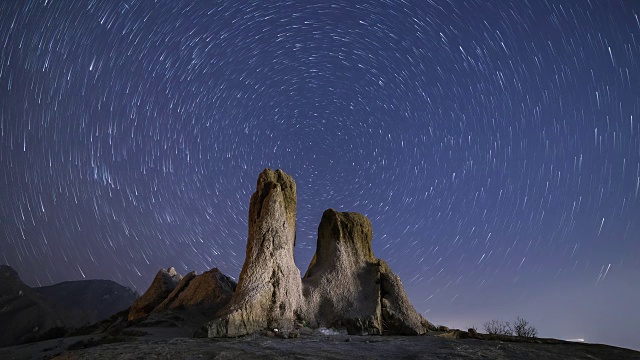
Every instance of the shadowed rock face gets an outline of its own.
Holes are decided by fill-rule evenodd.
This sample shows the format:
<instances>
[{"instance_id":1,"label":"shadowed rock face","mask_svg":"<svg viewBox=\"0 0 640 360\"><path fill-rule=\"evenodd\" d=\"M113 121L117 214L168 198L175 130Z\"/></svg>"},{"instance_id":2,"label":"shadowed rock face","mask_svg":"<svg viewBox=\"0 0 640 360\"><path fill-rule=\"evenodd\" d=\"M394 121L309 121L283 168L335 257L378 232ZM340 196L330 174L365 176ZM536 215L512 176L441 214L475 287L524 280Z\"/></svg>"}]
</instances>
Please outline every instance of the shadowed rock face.
<instances>
[{"instance_id":1,"label":"shadowed rock face","mask_svg":"<svg viewBox=\"0 0 640 360\"><path fill-rule=\"evenodd\" d=\"M166 270L163 269L158 272L149 288L139 299L134 302L129 311L128 320L134 320L148 315L168 297L182 279L181 275L177 273L173 267Z\"/></svg>"},{"instance_id":2,"label":"shadowed rock face","mask_svg":"<svg viewBox=\"0 0 640 360\"><path fill-rule=\"evenodd\" d=\"M400 280L383 260L376 259L371 249L372 233L371 223L365 216L357 213L343 212L328 209L324 213L318 229L318 239L316 253L303 280L303 294L307 304L304 317L316 326L343 326L352 334L424 334L431 325L414 309L407 297Z\"/></svg>"},{"instance_id":3,"label":"shadowed rock face","mask_svg":"<svg viewBox=\"0 0 640 360\"><path fill-rule=\"evenodd\" d=\"M296 185L292 178L281 170L265 169L259 176L255 192L250 199L248 240L245 260L236 290L230 303L210 322L206 326L209 337L230 336L240 336L267 328L273 328L285 331L292 329L298 313L303 304L301 286L300 273L294 262L293 254L296 232Z\"/></svg>"},{"instance_id":4,"label":"shadowed rock face","mask_svg":"<svg viewBox=\"0 0 640 360\"><path fill-rule=\"evenodd\" d=\"M398 335L419 335L435 329L435 326L427 321L421 314L417 312L411 303L398 276L392 272L388 265L384 260L378 259L379 266L381 291L380 296L383 326L383 334Z\"/></svg>"}]
</instances>

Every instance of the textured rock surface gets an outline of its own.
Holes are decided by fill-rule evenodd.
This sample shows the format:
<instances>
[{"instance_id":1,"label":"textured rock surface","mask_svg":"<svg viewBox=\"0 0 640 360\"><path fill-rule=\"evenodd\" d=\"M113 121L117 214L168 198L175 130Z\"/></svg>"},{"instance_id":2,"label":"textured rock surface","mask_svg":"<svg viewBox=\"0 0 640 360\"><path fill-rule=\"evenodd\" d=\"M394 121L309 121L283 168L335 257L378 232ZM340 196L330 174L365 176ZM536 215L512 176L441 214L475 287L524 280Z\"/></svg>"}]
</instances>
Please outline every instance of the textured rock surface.
<instances>
[{"instance_id":1,"label":"textured rock surface","mask_svg":"<svg viewBox=\"0 0 640 360\"><path fill-rule=\"evenodd\" d=\"M340 213L330 209L325 211L318 229L318 237L316 253L303 280L303 292L307 305L304 318L313 325L327 327L346 327L350 333L382 334L380 320L381 314L379 276L374 265L376 260L371 249L372 231L371 224L365 216L355 213Z\"/></svg>"},{"instance_id":2,"label":"textured rock surface","mask_svg":"<svg viewBox=\"0 0 640 360\"><path fill-rule=\"evenodd\" d=\"M293 254L296 232L296 185L292 178L281 170L266 169L259 175L255 192L250 199L248 240L245 260L236 290L229 304L210 322L206 326L209 337L229 337L245 335L261 329L270 328L285 331L292 329L300 308L303 306L300 273L294 262Z\"/></svg>"},{"instance_id":3,"label":"textured rock surface","mask_svg":"<svg viewBox=\"0 0 640 360\"><path fill-rule=\"evenodd\" d=\"M147 316L168 297L182 279L181 275L177 273L173 267L166 270L163 269L158 272L149 288L131 307L128 317L129 320L133 320Z\"/></svg>"},{"instance_id":4,"label":"textured rock surface","mask_svg":"<svg viewBox=\"0 0 640 360\"><path fill-rule=\"evenodd\" d=\"M189 273L163 303L154 310L154 312L170 309L178 309L190 307L196 307L201 310L206 310L215 313L229 303L237 285L231 278L225 275L216 268L199 275L195 276L195 272ZM186 283L183 287L180 285Z\"/></svg>"},{"instance_id":5,"label":"textured rock surface","mask_svg":"<svg viewBox=\"0 0 640 360\"><path fill-rule=\"evenodd\" d=\"M413 307L406 296L400 279L392 272L384 261L375 258L371 248L372 234L371 224L365 216L357 213L343 212L328 209L324 213L318 229L318 239L316 253L303 280L303 292L307 306L303 317L313 325L328 327L344 327L352 334L422 334L429 330L430 325Z\"/></svg>"},{"instance_id":6,"label":"textured rock surface","mask_svg":"<svg viewBox=\"0 0 640 360\"><path fill-rule=\"evenodd\" d=\"M171 292L159 305L154 308L151 312L161 312L166 310L170 308L172 304L182 293L189 285L192 280L197 276L195 270L185 275L179 282Z\"/></svg>"}]
</instances>

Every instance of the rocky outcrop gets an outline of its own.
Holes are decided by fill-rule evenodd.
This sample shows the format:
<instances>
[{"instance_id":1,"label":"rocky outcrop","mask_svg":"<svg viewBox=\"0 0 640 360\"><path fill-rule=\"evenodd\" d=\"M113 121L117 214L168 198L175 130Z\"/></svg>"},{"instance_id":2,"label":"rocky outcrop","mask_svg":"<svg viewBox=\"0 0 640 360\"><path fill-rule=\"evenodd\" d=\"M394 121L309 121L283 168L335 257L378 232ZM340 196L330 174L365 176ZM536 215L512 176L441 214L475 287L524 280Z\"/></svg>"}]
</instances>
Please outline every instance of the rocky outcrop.
<instances>
[{"instance_id":1,"label":"rocky outcrop","mask_svg":"<svg viewBox=\"0 0 640 360\"><path fill-rule=\"evenodd\" d=\"M250 199L248 240L245 260L236 290L229 304L217 314L217 318L208 323L206 327L209 337L230 337L243 335L267 328L277 329L281 332L291 331L303 305L300 273L294 262L293 254L296 232L296 185L292 178L281 170L266 169L259 175L255 192Z\"/></svg>"},{"instance_id":2,"label":"rocky outcrop","mask_svg":"<svg viewBox=\"0 0 640 360\"><path fill-rule=\"evenodd\" d=\"M160 312L169 309L197 308L208 312L215 313L229 303L237 285L231 278L225 275L216 268L197 276L194 271L186 275L173 291L153 312Z\"/></svg>"},{"instance_id":3,"label":"rocky outcrop","mask_svg":"<svg viewBox=\"0 0 640 360\"><path fill-rule=\"evenodd\" d=\"M175 301L183 292L189 285L190 283L197 275L195 271L192 271L185 275L175 287L162 302L150 312L160 312L165 311L170 308Z\"/></svg>"},{"instance_id":4,"label":"rocky outcrop","mask_svg":"<svg viewBox=\"0 0 640 360\"><path fill-rule=\"evenodd\" d=\"M296 227L296 187L293 179L282 171L266 169L259 176L255 193L251 197L249 212L249 226L246 256L237 288L230 302L204 328L209 337L231 337L245 335L259 330L268 329L286 336L294 327L296 320L318 327L345 327L350 334L423 334L433 327L411 305L400 280L383 260L375 258L371 247L373 237L371 223L364 215L351 212L338 212L332 209L325 210L318 229L318 239L316 253L303 279L294 263L293 253Z\"/></svg>"},{"instance_id":5,"label":"rocky outcrop","mask_svg":"<svg viewBox=\"0 0 640 360\"><path fill-rule=\"evenodd\" d=\"M140 319L145 326L151 326L159 324L164 324L168 326L191 326L194 321L203 316L196 328L200 327L205 319L209 319L221 309L229 303L237 284L229 277L225 275L216 268L199 275L194 270L183 277L176 273L174 267L167 270L160 270L149 288L131 308L128 315L128 321Z\"/></svg>"},{"instance_id":6,"label":"rocky outcrop","mask_svg":"<svg viewBox=\"0 0 640 360\"><path fill-rule=\"evenodd\" d=\"M372 250L372 230L371 223L364 215L348 212L338 212L329 208L324 213L318 229L318 237L316 253L303 280L303 294L307 305L304 316L312 325L328 327L345 327L350 334L424 334L431 326L413 307L407 297L400 280L383 260L376 259Z\"/></svg>"},{"instance_id":7,"label":"rocky outcrop","mask_svg":"<svg viewBox=\"0 0 640 360\"><path fill-rule=\"evenodd\" d=\"M376 260L371 249L372 229L370 222L365 216L355 213L340 213L330 209L324 212L318 231L317 249L303 280L303 294L307 304L305 319L315 326L332 327L346 327L349 333L381 334L382 330L380 322L381 314L379 275L375 265Z\"/></svg>"},{"instance_id":8,"label":"rocky outcrop","mask_svg":"<svg viewBox=\"0 0 640 360\"><path fill-rule=\"evenodd\" d=\"M166 270L163 269L158 272L148 290L131 306L128 317L129 321L147 316L168 297L182 279L181 275L177 273L173 266Z\"/></svg>"}]
</instances>

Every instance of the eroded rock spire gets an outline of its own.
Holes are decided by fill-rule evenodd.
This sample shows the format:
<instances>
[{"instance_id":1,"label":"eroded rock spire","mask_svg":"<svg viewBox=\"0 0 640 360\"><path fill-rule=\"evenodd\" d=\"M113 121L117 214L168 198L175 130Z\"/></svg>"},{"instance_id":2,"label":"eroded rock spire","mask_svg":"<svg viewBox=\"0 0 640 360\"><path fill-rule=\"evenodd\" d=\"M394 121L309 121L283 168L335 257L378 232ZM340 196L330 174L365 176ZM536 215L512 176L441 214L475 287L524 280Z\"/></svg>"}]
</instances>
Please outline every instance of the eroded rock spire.
<instances>
[{"instance_id":1,"label":"eroded rock spire","mask_svg":"<svg viewBox=\"0 0 640 360\"><path fill-rule=\"evenodd\" d=\"M250 199L248 240L245 260L236 290L229 304L218 313L217 317L206 325L209 337L230 336L238 336L269 328L281 331L293 330L294 323L303 305L300 273L294 262L293 252L296 234L296 185L292 178L281 170L266 169L259 175L255 192Z\"/></svg>"}]
</instances>

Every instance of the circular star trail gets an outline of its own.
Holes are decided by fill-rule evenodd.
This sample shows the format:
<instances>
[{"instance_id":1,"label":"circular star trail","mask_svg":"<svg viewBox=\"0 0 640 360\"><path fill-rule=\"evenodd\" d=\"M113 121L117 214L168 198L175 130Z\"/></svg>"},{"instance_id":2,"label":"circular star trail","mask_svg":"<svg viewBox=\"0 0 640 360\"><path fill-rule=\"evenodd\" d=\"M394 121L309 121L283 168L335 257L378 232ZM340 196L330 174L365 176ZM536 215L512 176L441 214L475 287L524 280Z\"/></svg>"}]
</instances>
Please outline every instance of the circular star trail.
<instances>
[{"instance_id":1,"label":"circular star trail","mask_svg":"<svg viewBox=\"0 0 640 360\"><path fill-rule=\"evenodd\" d=\"M325 208L364 213L374 226L374 249L401 277L414 306L431 321L457 326L479 326L490 318L524 316L539 328L541 335L592 340L640 348L636 340L606 331L640 322L635 305L640 298L637 277L640 272L640 3L620 0L388 1L67 1L43 0L0 2L0 253L0 261L15 267L26 282L33 286L86 278L109 278L144 292L156 270L174 265L180 273L217 267L236 278L244 260L249 198L262 168L281 168L295 178L298 188L298 241L295 260L304 272L314 252L317 226Z\"/></svg>"}]
</instances>

